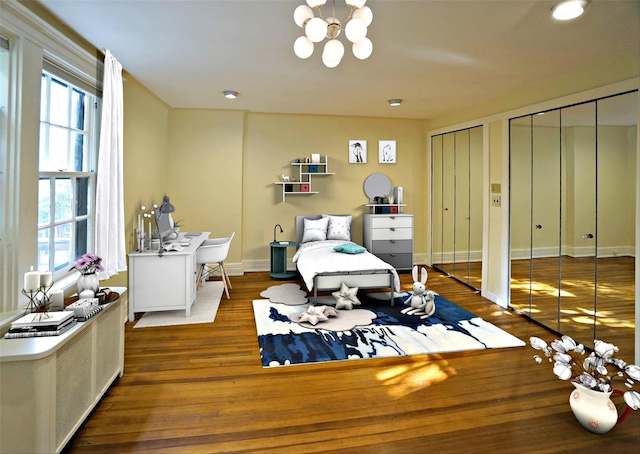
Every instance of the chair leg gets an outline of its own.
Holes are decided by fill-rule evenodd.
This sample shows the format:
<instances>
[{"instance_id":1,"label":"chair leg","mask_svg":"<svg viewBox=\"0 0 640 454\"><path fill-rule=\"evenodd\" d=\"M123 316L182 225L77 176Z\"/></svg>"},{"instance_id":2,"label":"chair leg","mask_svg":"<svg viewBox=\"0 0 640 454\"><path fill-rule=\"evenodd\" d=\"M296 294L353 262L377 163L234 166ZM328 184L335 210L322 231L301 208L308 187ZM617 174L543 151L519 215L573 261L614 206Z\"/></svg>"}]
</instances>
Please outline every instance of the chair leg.
<instances>
[{"instance_id":1,"label":"chair leg","mask_svg":"<svg viewBox=\"0 0 640 454\"><path fill-rule=\"evenodd\" d=\"M224 287L225 293L227 297L227 299L230 299L229 292L229 288L227 284L227 280L225 277L225 271L221 264L220 265L220 272L222 280Z\"/></svg>"},{"instance_id":2,"label":"chair leg","mask_svg":"<svg viewBox=\"0 0 640 454\"><path fill-rule=\"evenodd\" d=\"M198 271L196 283L196 290L200 289L199 288L202 277L204 266L202 263Z\"/></svg>"},{"instance_id":3,"label":"chair leg","mask_svg":"<svg viewBox=\"0 0 640 454\"><path fill-rule=\"evenodd\" d=\"M222 269L228 285L229 289L232 289L232 287L229 275L228 274L224 265L222 261L220 264L221 269Z\"/></svg>"}]
</instances>

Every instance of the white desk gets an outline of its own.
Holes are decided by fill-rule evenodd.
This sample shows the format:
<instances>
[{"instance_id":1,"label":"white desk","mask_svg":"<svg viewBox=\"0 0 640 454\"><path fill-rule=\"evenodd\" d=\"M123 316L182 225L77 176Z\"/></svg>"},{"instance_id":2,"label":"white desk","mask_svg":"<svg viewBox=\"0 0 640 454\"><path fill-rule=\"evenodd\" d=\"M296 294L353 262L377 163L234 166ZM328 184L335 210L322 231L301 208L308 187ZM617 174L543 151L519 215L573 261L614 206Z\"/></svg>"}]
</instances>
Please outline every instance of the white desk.
<instances>
[{"instance_id":1,"label":"white desk","mask_svg":"<svg viewBox=\"0 0 640 454\"><path fill-rule=\"evenodd\" d=\"M189 317L191 305L195 302L197 269L196 268L196 252L198 248L209 236L210 232L201 232L199 236L191 236L190 244L181 251L173 251L163 252L161 256L158 251L147 250L142 252L133 252L129 254L129 321L135 321L135 312L145 312L175 310L185 310L185 317ZM179 242L187 238L186 234L181 233L179 239L173 242Z\"/></svg>"}]
</instances>

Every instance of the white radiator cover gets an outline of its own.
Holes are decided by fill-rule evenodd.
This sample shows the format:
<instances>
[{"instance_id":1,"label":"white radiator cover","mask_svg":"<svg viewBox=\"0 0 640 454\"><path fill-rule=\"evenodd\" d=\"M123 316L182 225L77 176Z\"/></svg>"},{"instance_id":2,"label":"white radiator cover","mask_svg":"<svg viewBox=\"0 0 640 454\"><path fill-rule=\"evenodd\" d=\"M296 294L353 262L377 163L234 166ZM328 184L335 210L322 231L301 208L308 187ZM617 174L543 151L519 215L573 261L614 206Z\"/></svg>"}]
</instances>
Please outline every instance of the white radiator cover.
<instances>
[{"instance_id":1,"label":"white radiator cover","mask_svg":"<svg viewBox=\"0 0 640 454\"><path fill-rule=\"evenodd\" d=\"M112 288L120 293L121 297L87 322L78 323L64 335L44 338L16 339L0 339L0 390L1 408L0 421L0 452L30 453L39 452L60 452L65 446L117 377L122 375L124 367L124 323L126 319L127 294L125 288Z\"/></svg>"}]
</instances>

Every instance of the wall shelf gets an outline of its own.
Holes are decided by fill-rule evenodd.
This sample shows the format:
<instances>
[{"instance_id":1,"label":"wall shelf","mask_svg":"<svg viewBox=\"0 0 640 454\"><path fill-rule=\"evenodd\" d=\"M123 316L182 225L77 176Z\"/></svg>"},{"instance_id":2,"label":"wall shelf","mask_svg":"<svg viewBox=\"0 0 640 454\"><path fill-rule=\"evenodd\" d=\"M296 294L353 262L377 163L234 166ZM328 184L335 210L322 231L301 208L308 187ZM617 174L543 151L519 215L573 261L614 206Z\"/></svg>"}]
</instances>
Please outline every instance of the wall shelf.
<instances>
[{"instance_id":1,"label":"wall shelf","mask_svg":"<svg viewBox=\"0 0 640 454\"><path fill-rule=\"evenodd\" d=\"M370 211L370 214L403 214L403 207L408 206L405 204L399 203L394 203L392 204L365 204L366 207L369 207Z\"/></svg>"},{"instance_id":2,"label":"wall shelf","mask_svg":"<svg viewBox=\"0 0 640 454\"><path fill-rule=\"evenodd\" d=\"M310 195L320 193L317 191L312 191L312 177L319 176L327 176L334 175L334 173L328 171L328 156L324 155L324 161L318 162L291 162L290 165L298 169L298 181L284 181L274 182L274 184L282 187L282 201L285 202L287 195Z\"/></svg>"}]
</instances>

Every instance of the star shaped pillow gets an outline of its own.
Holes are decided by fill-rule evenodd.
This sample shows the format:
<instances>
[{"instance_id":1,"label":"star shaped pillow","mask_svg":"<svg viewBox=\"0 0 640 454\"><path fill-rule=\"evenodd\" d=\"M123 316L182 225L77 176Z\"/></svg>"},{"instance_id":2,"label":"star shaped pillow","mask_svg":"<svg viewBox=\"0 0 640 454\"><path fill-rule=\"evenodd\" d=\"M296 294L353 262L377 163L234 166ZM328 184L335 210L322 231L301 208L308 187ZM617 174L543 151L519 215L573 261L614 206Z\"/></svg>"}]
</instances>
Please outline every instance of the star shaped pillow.
<instances>
[{"instance_id":1,"label":"star shaped pillow","mask_svg":"<svg viewBox=\"0 0 640 454\"><path fill-rule=\"evenodd\" d=\"M332 314L330 313L325 315L325 310L328 306L310 306L308 310L302 313L302 317L300 317L300 322L305 322L313 324L311 325L316 325L320 322L326 322Z\"/></svg>"},{"instance_id":2,"label":"star shaped pillow","mask_svg":"<svg viewBox=\"0 0 640 454\"><path fill-rule=\"evenodd\" d=\"M331 293L337 300L335 308L338 309L352 310L354 305L360 305L361 303L357 297L358 287L350 288L343 282L339 291Z\"/></svg>"}]
</instances>

